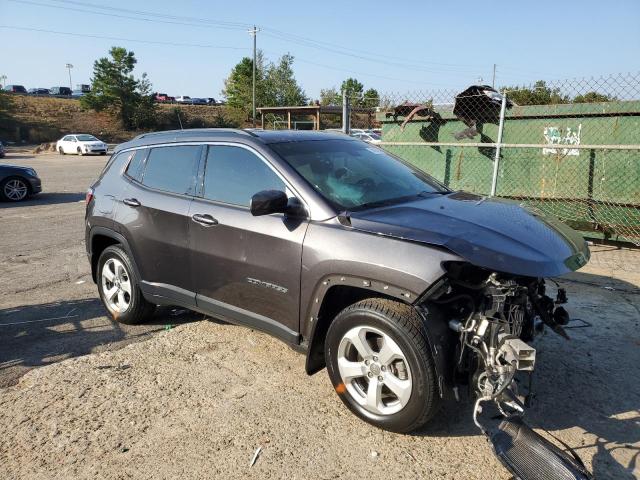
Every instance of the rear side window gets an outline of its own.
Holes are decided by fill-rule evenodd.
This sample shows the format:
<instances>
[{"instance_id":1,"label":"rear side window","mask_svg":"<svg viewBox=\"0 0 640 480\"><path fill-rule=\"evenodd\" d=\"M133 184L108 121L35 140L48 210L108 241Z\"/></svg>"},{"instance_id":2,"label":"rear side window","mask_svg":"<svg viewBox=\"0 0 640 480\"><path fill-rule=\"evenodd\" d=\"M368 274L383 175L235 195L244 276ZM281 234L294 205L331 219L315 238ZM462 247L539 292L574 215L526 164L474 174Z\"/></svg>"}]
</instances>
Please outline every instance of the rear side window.
<instances>
[{"instance_id":1,"label":"rear side window","mask_svg":"<svg viewBox=\"0 0 640 480\"><path fill-rule=\"evenodd\" d=\"M147 160L142 179L142 183L149 187L164 191L181 194L192 194L195 182L196 173L201 153L201 146L170 146L168 147L159 147L151 149Z\"/></svg>"},{"instance_id":2,"label":"rear side window","mask_svg":"<svg viewBox=\"0 0 640 480\"><path fill-rule=\"evenodd\" d=\"M211 146L208 153L204 181L204 197L208 199L241 206L249 206L252 196L256 193L263 190L278 190L285 191L285 184L275 172L258 156L245 148L229 146Z\"/></svg>"},{"instance_id":3,"label":"rear side window","mask_svg":"<svg viewBox=\"0 0 640 480\"><path fill-rule=\"evenodd\" d=\"M142 170L144 163L144 159L146 155L147 149L140 149L130 153L129 164L127 168L126 173L129 177L139 182L143 181L142 180Z\"/></svg>"}]
</instances>

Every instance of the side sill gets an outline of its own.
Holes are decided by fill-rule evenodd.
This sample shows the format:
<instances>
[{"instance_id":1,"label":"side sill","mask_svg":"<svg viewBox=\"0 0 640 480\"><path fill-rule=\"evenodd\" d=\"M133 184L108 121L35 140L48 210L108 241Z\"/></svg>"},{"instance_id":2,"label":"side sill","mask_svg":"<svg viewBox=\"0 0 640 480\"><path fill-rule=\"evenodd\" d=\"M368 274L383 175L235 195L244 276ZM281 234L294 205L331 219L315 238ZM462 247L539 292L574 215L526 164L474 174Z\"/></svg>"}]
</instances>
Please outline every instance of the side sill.
<instances>
[{"instance_id":1,"label":"side sill","mask_svg":"<svg viewBox=\"0 0 640 480\"><path fill-rule=\"evenodd\" d=\"M291 345L300 345L300 334L277 322L267 317L201 295L196 295L197 310L233 323L249 327L264 332L282 340Z\"/></svg>"}]
</instances>

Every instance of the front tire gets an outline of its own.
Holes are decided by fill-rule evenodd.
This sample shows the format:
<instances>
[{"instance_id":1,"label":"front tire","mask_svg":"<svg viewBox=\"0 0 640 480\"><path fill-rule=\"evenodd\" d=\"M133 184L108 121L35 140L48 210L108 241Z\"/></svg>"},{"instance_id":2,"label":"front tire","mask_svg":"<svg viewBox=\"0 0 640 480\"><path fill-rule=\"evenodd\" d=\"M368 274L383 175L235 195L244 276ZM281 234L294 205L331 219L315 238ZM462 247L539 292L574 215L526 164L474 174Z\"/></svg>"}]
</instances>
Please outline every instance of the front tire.
<instances>
[{"instance_id":1,"label":"front tire","mask_svg":"<svg viewBox=\"0 0 640 480\"><path fill-rule=\"evenodd\" d=\"M81 147L77 147L77 153L79 156L83 156L84 155L82 151Z\"/></svg>"},{"instance_id":2,"label":"front tire","mask_svg":"<svg viewBox=\"0 0 640 480\"><path fill-rule=\"evenodd\" d=\"M155 306L145 300L139 287L139 280L136 276L131 260L125 251L118 245L107 247L101 254L98 261L97 279L99 294L103 304L113 319L124 324L138 324L150 319L155 310Z\"/></svg>"},{"instance_id":3,"label":"front tire","mask_svg":"<svg viewBox=\"0 0 640 480\"><path fill-rule=\"evenodd\" d=\"M374 298L357 302L340 312L329 327L325 343L325 358L329 376L334 388L345 405L360 418L380 428L394 432L405 433L418 429L426 425L436 412L439 405L437 377L422 318L413 307L391 300Z\"/></svg>"},{"instance_id":4,"label":"front tire","mask_svg":"<svg viewBox=\"0 0 640 480\"><path fill-rule=\"evenodd\" d=\"M26 199L29 194L29 187L27 183L24 179L17 177L10 177L0 182L0 198L5 201L16 202Z\"/></svg>"}]
</instances>

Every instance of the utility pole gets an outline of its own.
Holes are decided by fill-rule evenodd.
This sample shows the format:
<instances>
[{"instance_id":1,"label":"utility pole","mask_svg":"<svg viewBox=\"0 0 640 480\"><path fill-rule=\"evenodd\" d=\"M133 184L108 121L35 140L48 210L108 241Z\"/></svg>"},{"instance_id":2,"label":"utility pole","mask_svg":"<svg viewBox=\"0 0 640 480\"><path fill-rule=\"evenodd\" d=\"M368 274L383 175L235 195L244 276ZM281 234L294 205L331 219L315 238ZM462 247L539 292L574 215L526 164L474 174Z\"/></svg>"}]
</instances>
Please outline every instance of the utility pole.
<instances>
[{"instance_id":1,"label":"utility pole","mask_svg":"<svg viewBox=\"0 0 640 480\"><path fill-rule=\"evenodd\" d=\"M7 78L7 76L3 74L4 75L0 75L0 88L4 88Z\"/></svg>"},{"instance_id":2,"label":"utility pole","mask_svg":"<svg viewBox=\"0 0 640 480\"><path fill-rule=\"evenodd\" d=\"M72 85L71 74L71 70L73 67L73 65L67 62L66 67L68 69L69 79L69 87L72 91L73 90Z\"/></svg>"},{"instance_id":3,"label":"utility pole","mask_svg":"<svg viewBox=\"0 0 640 480\"><path fill-rule=\"evenodd\" d=\"M256 69L257 53L256 49L257 37L258 30L254 24L252 31L250 29L249 32L253 37L253 53L252 90L252 112L253 128L256 128Z\"/></svg>"},{"instance_id":4,"label":"utility pole","mask_svg":"<svg viewBox=\"0 0 640 480\"><path fill-rule=\"evenodd\" d=\"M493 74L492 83L492 87L495 88L496 69L497 66L494 62L493 67Z\"/></svg>"}]
</instances>

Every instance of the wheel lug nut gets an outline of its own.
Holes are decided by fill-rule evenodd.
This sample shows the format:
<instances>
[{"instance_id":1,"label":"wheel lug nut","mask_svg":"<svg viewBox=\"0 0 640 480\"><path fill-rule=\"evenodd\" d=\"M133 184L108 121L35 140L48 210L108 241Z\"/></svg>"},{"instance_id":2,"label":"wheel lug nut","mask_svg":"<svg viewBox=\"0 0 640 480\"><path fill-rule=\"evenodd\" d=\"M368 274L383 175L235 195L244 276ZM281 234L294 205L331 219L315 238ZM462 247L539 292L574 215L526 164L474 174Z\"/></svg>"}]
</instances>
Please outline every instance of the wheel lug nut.
<instances>
[{"instance_id":1,"label":"wheel lug nut","mask_svg":"<svg viewBox=\"0 0 640 480\"><path fill-rule=\"evenodd\" d=\"M365 360L365 365L368 366L370 365L370 361L369 360Z\"/></svg>"},{"instance_id":2,"label":"wheel lug nut","mask_svg":"<svg viewBox=\"0 0 640 480\"><path fill-rule=\"evenodd\" d=\"M373 377L373 373L371 372L369 372L368 375L369 378L372 378Z\"/></svg>"},{"instance_id":3,"label":"wheel lug nut","mask_svg":"<svg viewBox=\"0 0 640 480\"><path fill-rule=\"evenodd\" d=\"M382 376L378 376L378 380L382 382L383 381L383 377Z\"/></svg>"},{"instance_id":4,"label":"wheel lug nut","mask_svg":"<svg viewBox=\"0 0 640 480\"><path fill-rule=\"evenodd\" d=\"M382 372L386 371L386 367L384 365L382 366L381 367L381 371L384 371Z\"/></svg>"},{"instance_id":5,"label":"wheel lug nut","mask_svg":"<svg viewBox=\"0 0 640 480\"><path fill-rule=\"evenodd\" d=\"M376 355L375 357L374 355L373 360L377 362L378 361L378 357Z\"/></svg>"}]
</instances>

